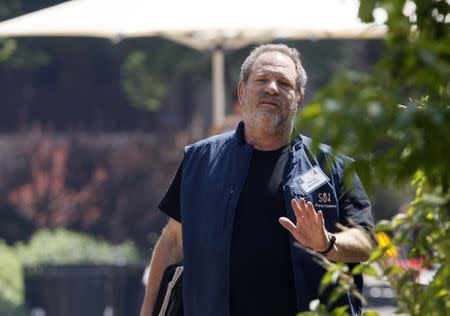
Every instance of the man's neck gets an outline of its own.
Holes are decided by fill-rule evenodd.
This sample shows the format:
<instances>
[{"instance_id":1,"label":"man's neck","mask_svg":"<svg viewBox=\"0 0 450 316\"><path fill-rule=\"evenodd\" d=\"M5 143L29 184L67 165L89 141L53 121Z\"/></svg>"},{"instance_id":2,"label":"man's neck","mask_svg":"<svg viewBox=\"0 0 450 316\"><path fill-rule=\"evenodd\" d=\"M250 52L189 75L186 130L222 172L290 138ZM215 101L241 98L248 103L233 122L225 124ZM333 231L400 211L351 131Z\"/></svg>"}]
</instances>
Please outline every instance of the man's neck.
<instances>
[{"instance_id":1,"label":"man's neck","mask_svg":"<svg viewBox=\"0 0 450 316\"><path fill-rule=\"evenodd\" d=\"M286 145L290 142L291 131L282 133L271 134L255 131L250 128L245 128L244 132L244 136L247 143L253 145L254 148L261 151L271 151L276 150Z\"/></svg>"}]
</instances>

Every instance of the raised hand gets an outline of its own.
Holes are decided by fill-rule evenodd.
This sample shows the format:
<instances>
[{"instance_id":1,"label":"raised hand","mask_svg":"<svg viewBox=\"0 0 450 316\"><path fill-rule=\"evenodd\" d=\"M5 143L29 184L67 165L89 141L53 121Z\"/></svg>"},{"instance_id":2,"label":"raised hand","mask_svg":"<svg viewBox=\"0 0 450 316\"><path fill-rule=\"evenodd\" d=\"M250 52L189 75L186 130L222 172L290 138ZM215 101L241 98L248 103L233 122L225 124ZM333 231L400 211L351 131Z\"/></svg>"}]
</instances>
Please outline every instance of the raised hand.
<instances>
[{"instance_id":1,"label":"raised hand","mask_svg":"<svg viewBox=\"0 0 450 316\"><path fill-rule=\"evenodd\" d=\"M327 232L325 228L323 215L321 210L316 212L312 203L308 201L307 203L304 198L299 199L292 199L291 204L295 214L296 220L296 225L289 219L285 217L280 217L279 221L282 226L287 229L300 244L308 248L318 251L326 250L329 240Z\"/></svg>"}]
</instances>

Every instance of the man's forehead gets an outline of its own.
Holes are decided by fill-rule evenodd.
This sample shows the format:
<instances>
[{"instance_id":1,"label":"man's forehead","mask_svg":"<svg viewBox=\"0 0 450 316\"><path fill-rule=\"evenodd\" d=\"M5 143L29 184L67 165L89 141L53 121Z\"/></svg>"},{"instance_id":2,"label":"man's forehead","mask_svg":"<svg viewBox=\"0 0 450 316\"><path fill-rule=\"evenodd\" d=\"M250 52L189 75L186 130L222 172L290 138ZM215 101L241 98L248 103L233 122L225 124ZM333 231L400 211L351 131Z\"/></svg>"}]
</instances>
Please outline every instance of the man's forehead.
<instances>
[{"instance_id":1,"label":"man's forehead","mask_svg":"<svg viewBox=\"0 0 450 316\"><path fill-rule=\"evenodd\" d=\"M280 52L274 51L266 52L260 55L257 59L253 68L253 72L263 71L264 69L271 70L279 70L283 72L287 72L291 73L295 75L296 71L295 70L295 65L292 59L288 56Z\"/></svg>"}]
</instances>

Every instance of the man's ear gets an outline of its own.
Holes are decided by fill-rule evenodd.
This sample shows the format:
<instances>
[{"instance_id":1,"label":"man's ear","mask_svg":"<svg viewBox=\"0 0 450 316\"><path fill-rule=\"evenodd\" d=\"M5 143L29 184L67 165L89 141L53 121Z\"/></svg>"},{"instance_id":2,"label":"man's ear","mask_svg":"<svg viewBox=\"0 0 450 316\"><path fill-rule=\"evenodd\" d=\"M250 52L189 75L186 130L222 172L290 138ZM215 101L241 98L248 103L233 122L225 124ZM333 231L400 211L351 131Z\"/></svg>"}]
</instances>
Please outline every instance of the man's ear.
<instances>
[{"instance_id":1,"label":"man's ear","mask_svg":"<svg viewBox=\"0 0 450 316\"><path fill-rule=\"evenodd\" d=\"M299 112L303 104L304 97L304 93L302 93L298 95L297 98L297 112Z\"/></svg>"},{"instance_id":2,"label":"man's ear","mask_svg":"<svg viewBox=\"0 0 450 316\"><path fill-rule=\"evenodd\" d=\"M245 84L242 80L240 80L237 87L237 95L239 103L240 104L242 104L242 101L241 103L243 96L244 92Z\"/></svg>"}]
</instances>

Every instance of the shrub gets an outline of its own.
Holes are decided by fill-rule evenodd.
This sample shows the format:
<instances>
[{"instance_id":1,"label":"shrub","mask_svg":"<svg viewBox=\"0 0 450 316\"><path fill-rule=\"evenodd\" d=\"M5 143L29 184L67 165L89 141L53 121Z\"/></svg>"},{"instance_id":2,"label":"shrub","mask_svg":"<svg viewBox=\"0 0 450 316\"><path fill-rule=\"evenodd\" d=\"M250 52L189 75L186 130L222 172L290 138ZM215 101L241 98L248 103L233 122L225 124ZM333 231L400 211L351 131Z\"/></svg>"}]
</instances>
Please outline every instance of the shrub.
<instances>
[{"instance_id":1,"label":"shrub","mask_svg":"<svg viewBox=\"0 0 450 316\"><path fill-rule=\"evenodd\" d=\"M16 255L14 249L6 244L3 240L0 240L0 284L3 284L0 288L0 301L8 302L13 305L22 303L23 299L23 285L21 281L23 276L22 275L21 263L19 259Z\"/></svg>"},{"instance_id":2,"label":"shrub","mask_svg":"<svg viewBox=\"0 0 450 316\"><path fill-rule=\"evenodd\" d=\"M0 285L0 315L5 316L21 316L28 315L24 302L24 280L23 269L25 266L30 267L38 267L41 265L48 265L83 264L87 263L98 264L111 264L120 265L138 263L141 259L139 252L137 248L132 241L125 241L117 245L114 245L105 241L97 239L90 235L61 229L53 230L44 229L37 232L33 235L28 243L19 242L12 246L8 246L4 241L0 239Z\"/></svg>"},{"instance_id":3,"label":"shrub","mask_svg":"<svg viewBox=\"0 0 450 316\"><path fill-rule=\"evenodd\" d=\"M47 229L42 229L33 235L28 244L20 242L16 245L16 253L21 263L25 265L58 264L92 263L103 264L107 263L116 264L134 263L140 261L140 256L138 250L130 240L117 245L113 245L105 241L98 240L89 235L62 229L51 230Z\"/></svg>"}]
</instances>

